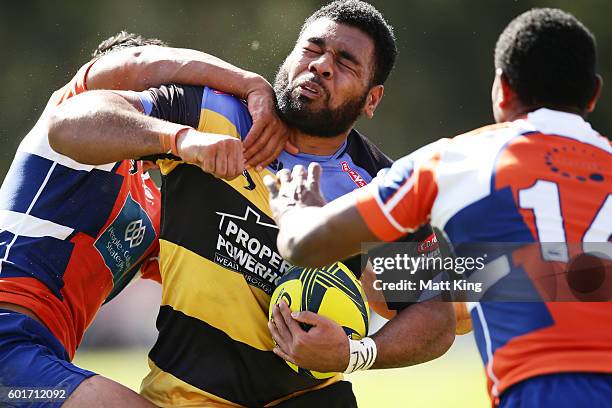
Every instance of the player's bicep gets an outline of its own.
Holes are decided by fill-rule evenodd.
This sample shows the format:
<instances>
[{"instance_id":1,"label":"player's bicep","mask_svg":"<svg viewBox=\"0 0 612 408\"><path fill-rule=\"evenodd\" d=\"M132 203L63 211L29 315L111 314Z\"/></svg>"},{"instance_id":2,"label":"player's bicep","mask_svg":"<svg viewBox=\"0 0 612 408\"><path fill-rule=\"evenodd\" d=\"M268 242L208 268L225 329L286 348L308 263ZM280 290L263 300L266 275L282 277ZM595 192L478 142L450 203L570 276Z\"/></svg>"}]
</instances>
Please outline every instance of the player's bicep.
<instances>
[{"instance_id":1,"label":"player's bicep","mask_svg":"<svg viewBox=\"0 0 612 408\"><path fill-rule=\"evenodd\" d=\"M139 93L131 91L111 91L120 96L134 108L141 113L145 113L144 106L143 108L143 103L139 95Z\"/></svg>"}]
</instances>

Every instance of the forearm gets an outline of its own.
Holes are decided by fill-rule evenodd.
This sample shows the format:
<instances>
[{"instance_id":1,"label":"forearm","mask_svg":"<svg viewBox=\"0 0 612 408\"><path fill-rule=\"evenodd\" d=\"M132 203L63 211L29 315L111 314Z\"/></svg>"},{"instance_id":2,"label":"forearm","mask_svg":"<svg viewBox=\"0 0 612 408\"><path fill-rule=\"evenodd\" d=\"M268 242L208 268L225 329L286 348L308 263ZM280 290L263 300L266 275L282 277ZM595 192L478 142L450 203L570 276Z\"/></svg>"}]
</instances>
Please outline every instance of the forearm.
<instances>
[{"instance_id":1,"label":"forearm","mask_svg":"<svg viewBox=\"0 0 612 408\"><path fill-rule=\"evenodd\" d=\"M296 265L315 267L325 266L339 260L347 258L360 252L362 243L376 240L363 221L354 205L354 197L348 194L333 201L322 207L304 207L287 211L280 219L280 231L277 242L280 254L290 262Z\"/></svg>"},{"instance_id":2,"label":"forearm","mask_svg":"<svg viewBox=\"0 0 612 408\"><path fill-rule=\"evenodd\" d=\"M372 336L377 346L377 357L372 368L393 368L409 366L427 362L443 355L454 342L455 322L453 309L450 303L433 300L413 305L403 310Z\"/></svg>"},{"instance_id":3,"label":"forearm","mask_svg":"<svg viewBox=\"0 0 612 408\"><path fill-rule=\"evenodd\" d=\"M117 51L104 56L93 65L88 75L87 81L88 89L106 89L139 91L169 83L178 83L188 85L202 85L209 86L245 99L251 91L270 86L265 79L259 75L239 68L211 55L196 50L155 46L143 46Z\"/></svg>"},{"instance_id":4,"label":"forearm","mask_svg":"<svg viewBox=\"0 0 612 408\"><path fill-rule=\"evenodd\" d=\"M136 159L144 156L164 153L160 140L160 134L173 134L185 126L183 126L146 116L123 97L111 91L92 91L73 97L57 107L48 118L49 143L54 150L84 164L97 165L115 162L127 159Z\"/></svg>"},{"instance_id":5,"label":"forearm","mask_svg":"<svg viewBox=\"0 0 612 408\"><path fill-rule=\"evenodd\" d=\"M296 265L300 265L307 264L311 266L322 266L329 263L327 260L329 257L325 250L329 248L331 232L324 220L324 214L322 208L318 207L308 207L288 211L283 217L279 235L277 241L279 252L283 258Z\"/></svg>"}]
</instances>

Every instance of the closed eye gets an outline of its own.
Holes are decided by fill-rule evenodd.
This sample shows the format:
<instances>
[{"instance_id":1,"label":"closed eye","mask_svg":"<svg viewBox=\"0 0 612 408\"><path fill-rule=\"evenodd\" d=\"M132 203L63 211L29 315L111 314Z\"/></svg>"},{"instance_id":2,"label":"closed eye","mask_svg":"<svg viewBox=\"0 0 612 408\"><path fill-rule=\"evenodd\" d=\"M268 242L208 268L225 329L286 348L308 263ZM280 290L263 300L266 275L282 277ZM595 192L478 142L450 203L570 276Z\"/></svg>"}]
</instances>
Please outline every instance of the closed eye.
<instances>
[{"instance_id":1,"label":"closed eye","mask_svg":"<svg viewBox=\"0 0 612 408\"><path fill-rule=\"evenodd\" d=\"M319 49L316 49L312 47L304 47L304 50L311 53L319 55L322 53Z\"/></svg>"}]
</instances>

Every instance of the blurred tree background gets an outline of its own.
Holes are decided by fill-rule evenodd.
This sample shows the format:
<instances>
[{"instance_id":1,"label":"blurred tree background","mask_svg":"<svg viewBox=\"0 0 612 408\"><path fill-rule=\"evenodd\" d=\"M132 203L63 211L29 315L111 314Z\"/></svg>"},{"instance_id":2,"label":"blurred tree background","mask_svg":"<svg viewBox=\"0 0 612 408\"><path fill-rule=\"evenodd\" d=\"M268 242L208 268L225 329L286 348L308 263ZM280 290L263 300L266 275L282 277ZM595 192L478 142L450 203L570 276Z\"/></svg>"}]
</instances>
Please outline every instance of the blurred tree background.
<instances>
[{"instance_id":1,"label":"blurred tree background","mask_svg":"<svg viewBox=\"0 0 612 408\"><path fill-rule=\"evenodd\" d=\"M223 58L237 65L257 72L272 80L277 68L291 49L303 20L323 2L311 0L295 1L268 0L252 1L225 0L219 1L179 0L175 1L113 0L86 2L72 0L59 2L34 0L25 2L3 2L0 14L0 47L3 57L0 66L0 86L3 91L0 100L0 180L4 177L19 142L36 121L52 91L66 83L89 56L99 42L122 29L167 40L173 46L199 49ZM566 0L418 0L404 1L382 0L373 2L395 28L400 52L396 68L386 85L385 97L373 120L360 122L359 127L395 159L432 140L460 133L491 122L490 87L493 75L493 48L500 32L514 16L533 7L559 7L571 12L587 25L598 38L599 70L605 80L612 81L612 31L608 26L612 12L612 2L605 0L576 1ZM590 120L602 134L612 134L612 91L604 87L602 100Z\"/></svg>"}]
</instances>

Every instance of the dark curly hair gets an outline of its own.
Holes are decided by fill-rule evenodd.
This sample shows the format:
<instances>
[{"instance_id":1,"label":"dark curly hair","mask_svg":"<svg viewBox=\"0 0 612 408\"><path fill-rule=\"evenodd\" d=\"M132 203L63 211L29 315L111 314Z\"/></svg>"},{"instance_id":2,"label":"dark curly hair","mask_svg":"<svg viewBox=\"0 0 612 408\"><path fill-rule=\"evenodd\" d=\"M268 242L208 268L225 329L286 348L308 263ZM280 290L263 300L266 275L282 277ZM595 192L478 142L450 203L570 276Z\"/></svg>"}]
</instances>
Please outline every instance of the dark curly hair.
<instances>
[{"instance_id":1,"label":"dark curly hair","mask_svg":"<svg viewBox=\"0 0 612 408\"><path fill-rule=\"evenodd\" d=\"M384 17L375 7L368 3L356 0L337 0L324 6L316 11L309 17L305 21L301 29L300 36L310 24L315 21L322 18L327 18L335 22L354 27L360 30L369 36L374 42L375 61L374 70L371 80L372 85L381 85L385 82L394 66L398 51L392 26L388 24Z\"/></svg>"},{"instance_id":2,"label":"dark curly hair","mask_svg":"<svg viewBox=\"0 0 612 408\"><path fill-rule=\"evenodd\" d=\"M594 95L597 83L596 68L596 47L594 35L579 21L573 15L558 9L540 8L528 11L515 18L503 31L496 44L494 60L496 69L501 69L522 103L529 106L574 107L584 110Z\"/></svg>"},{"instance_id":3,"label":"dark curly hair","mask_svg":"<svg viewBox=\"0 0 612 408\"><path fill-rule=\"evenodd\" d=\"M140 35L123 31L122 31L108 38L101 42L92 54L92 57L96 58L115 50L132 47L150 45L167 46L167 43L161 40L154 38L145 38Z\"/></svg>"}]
</instances>

